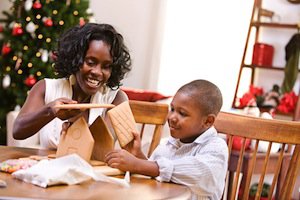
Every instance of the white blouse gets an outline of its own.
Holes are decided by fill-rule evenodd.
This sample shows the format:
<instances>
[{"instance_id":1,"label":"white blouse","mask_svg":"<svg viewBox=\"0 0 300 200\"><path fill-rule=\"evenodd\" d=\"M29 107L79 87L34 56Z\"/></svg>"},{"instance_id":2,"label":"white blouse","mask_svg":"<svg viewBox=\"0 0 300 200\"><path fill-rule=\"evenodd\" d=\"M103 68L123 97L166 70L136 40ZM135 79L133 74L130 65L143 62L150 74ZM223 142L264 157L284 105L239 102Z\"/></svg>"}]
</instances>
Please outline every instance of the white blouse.
<instances>
[{"instance_id":1,"label":"white blouse","mask_svg":"<svg viewBox=\"0 0 300 200\"><path fill-rule=\"evenodd\" d=\"M72 99L73 92L71 84L69 80L65 78L59 79L45 79L46 86L45 95L45 104L49 103L54 100L58 98L64 97ZM56 149L59 142L60 134L62 127L62 123L65 122L59 119L60 118L55 118L50 122L43 127L39 132L40 140L40 144L42 148L51 149ZM111 104L115 98L118 90L112 90L107 87L105 93L98 92L91 97L91 103L107 104ZM88 124L92 124L95 119L99 116L104 117L106 112L106 108L95 108L91 109L90 108Z\"/></svg>"}]
</instances>

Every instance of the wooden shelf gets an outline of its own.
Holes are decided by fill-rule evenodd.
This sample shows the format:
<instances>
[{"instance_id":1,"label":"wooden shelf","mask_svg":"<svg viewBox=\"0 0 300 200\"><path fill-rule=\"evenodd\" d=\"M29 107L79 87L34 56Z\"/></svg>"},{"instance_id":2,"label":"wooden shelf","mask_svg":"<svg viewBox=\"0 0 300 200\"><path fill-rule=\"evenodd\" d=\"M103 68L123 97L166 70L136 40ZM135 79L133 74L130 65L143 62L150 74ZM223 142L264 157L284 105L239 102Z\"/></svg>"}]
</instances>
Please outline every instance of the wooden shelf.
<instances>
[{"instance_id":1,"label":"wooden shelf","mask_svg":"<svg viewBox=\"0 0 300 200\"><path fill-rule=\"evenodd\" d=\"M252 22L251 25L257 27L262 27L277 28L283 28L292 29L296 29L300 28L298 24L291 24L275 23L259 22Z\"/></svg>"},{"instance_id":2,"label":"wooden shelf","mask_svg":"<svg viewBox=\"0 0 300 200\"><path fill-rule=\"evenodd\" d=\"M260 69L275 70L280 71L284 71L285 68L284 67L270 66L253 65L244 65L243 67L254 69L260 68ZM297 70L300 72L300 69Z\"/></svg>"}]
</instances>

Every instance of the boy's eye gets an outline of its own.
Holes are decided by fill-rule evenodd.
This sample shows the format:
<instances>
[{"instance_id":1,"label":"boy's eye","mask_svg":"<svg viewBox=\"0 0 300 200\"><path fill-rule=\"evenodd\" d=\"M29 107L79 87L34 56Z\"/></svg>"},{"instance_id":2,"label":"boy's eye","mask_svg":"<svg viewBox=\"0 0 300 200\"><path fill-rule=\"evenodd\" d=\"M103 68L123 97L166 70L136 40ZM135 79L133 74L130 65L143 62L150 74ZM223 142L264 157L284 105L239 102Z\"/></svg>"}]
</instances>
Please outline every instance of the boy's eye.
<instances>
[{"instance_id":1,"label":"boy's eye","mask_svg":"<svg viewBox=\"0 0 300 200\"><path fill-rule=\"evenodd\" d=\"M181 111L179 111L179 114L182 116L187 116L187 114L185 112Z\"/></svg>"}]
</instances>

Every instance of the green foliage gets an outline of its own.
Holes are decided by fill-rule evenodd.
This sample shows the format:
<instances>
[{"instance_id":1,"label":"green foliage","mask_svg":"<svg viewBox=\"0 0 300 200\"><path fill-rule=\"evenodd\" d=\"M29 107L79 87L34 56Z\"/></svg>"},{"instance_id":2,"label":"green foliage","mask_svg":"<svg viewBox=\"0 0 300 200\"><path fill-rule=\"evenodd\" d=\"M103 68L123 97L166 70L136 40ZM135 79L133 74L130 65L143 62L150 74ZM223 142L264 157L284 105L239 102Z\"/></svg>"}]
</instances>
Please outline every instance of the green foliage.
<instances>
[{"instance_id":1,"label":"green foliage","mask_svg":"<svg viewBox=\"0 0 300 200\"><path fill-rule=\"evenodd\" d=\"M67 29L82 22L88 22L89 18L92 14L89 9L89 0L33 0L33 6L28 10L28 6L31 0L11 0L12 5L10 9L3 12L4 18L0 20L0 25L3 29L0 33L0 47L2 50L0 56L0 93L2 98L0 106L0 144L4 144L6 132L6 115L9 111L14 110L16 105L22 106L26 98L28 92L35 82L46 77L55 77L52 66L53 62L52 53L56 49L58 36ZM3 52L4 46L8 47L9 51ZM36 8L40 2L41 8ZM48 26L45 24L48 19ZM22 33L18 32L21 28Z\"/></svg>"},{"instance_id":2,"label":"green foliage","mask_svg":"<svg viewBox=\"0 0 300 200\"><path fill-rule=\"evenodd\" d=\"M271 186L269 184L265 183L263 183L262 194L261 192L261 197L268 197L268 194ZM253 184L250 188L249 196L254 197L256 194L258 187L258 183L254 183L256 184Z\"/></svg>"}]
</instances>

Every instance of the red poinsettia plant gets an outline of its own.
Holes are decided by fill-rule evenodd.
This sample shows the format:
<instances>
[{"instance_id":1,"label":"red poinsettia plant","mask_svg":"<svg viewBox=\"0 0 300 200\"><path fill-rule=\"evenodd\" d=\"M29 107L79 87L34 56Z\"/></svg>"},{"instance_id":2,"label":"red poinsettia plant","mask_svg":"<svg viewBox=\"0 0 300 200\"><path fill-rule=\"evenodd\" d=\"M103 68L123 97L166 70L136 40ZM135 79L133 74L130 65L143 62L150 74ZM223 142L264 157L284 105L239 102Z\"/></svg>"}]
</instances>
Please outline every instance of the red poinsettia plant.
<instances>
[{"instance_id":1,"label":"red poinsettia plant","mask_svg":"<svg viewBox=\"0 0 300 200\"><path fill-rule=\"evenodd\" d=\"M283 94L280 100L280 102L276 109L281 112L286 113L294 112L294 111L296 107L298 97L297 96L294 91L293 91Z\"/></svg>"},{"instance_id":2,"label":"red poinsettia plant","mask_svg":"<svg viewBox=\"0 0 300 200\"><path fill-rule=\"evenodd\" d=\"M262 87L258 87L251 85L250 84L249 91L244 94L239 100L239 108L244 108L248 106L255 106L269 108L273 108L283 113L289 113L294 112L294 111L296 107L298 97L295 93L294 91L289 92L282 94L280 94L280 89L278 85L274 85L271 91L264 93L264 91Z\"/></svg>"},{"instance_id":3,"label":"red poinsettia plant","mask_svg":"<svg viewBox=\"0 0 300 200\"><path fill-rule=\"evenodd\" d=\"M239 100L239 108L243 108L248 106L252 104L252 102L261 103L256 101L261 101L262 98L264 93L263 88L259 87L256 87L250 84L249 91L244 94Z\"/></svg>"}]
</instances>

